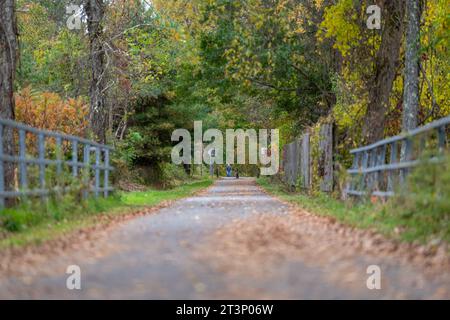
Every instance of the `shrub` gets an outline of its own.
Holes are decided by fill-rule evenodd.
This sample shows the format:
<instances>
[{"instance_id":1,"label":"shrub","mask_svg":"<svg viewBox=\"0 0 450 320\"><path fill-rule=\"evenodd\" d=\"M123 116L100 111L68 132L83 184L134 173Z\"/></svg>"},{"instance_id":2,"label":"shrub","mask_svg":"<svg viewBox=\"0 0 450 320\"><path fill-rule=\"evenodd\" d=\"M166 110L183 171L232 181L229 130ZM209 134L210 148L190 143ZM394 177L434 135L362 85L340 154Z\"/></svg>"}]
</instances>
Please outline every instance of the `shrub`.
<instances>
[{"instance_id":1,"label":"shrub","mask_svg":"<svg viewBox=\"0 0 450 320\"><path fill-rule=\"evenodd\" d=\"M31 87L27 87L17 92L15 97L16 103L15 108L16 120L36 128L62 132L68 134L79 136L84 136L88 123L88 107L82 98L64 100L62 97L55 93L49 92L36 93L32 91Z\"/></svg>"},{"instance_id":2,"label":"shrub","mask_svg":"<svg viewBox=\"0 0 450 320\"><path fill-rule=\"evenodd\" d=\"M438 164L429 163L425 161L419 166L408 176L406 185L398 191L397 195L392 199L388 203L382 212L385 215L392 215L402 221L404 230L404 237L409 238L419 238L426 241L436 239L450 241L450 156L446 155L443 162Z\"/></svg>"},{"instance_id":3,"label":"shrub","mask_svg":"<svg viewBox=\"0 0 450 320\"><path fill-rule=\"evenodd\" d=\"M172 188L177 186L188 180L189 178L183 167L183 166L170 163L164 163L161 167L161 175L160 179L163 188Z\"/></svg>"}]
</instances>

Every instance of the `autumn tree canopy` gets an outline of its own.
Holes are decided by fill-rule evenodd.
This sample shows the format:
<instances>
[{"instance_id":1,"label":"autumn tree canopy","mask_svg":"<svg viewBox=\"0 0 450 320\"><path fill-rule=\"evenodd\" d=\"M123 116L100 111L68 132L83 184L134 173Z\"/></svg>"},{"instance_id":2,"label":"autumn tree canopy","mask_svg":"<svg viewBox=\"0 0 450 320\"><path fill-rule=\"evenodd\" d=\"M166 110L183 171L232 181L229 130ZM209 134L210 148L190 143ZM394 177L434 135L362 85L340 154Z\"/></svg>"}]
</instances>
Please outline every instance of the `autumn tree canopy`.
<instances>
[{"instance_id":1,"label":"autumn tree canopy","mask_svg":"<svg viewBox=\"0 0 450 320\"><path fill-rule=\"evenodd\" d=\"M16 112L25 122L44 105L52 106L51 112L59 113L53 106L79 111L66 114L77 128L66 127L68 132L76 132L121 146L134 155L125 157L130 164L157 166L169 158L171 144L170 133L176 127L192 128L193 120L203 120L206 127L280 128L283 141L288 141L321 119L331 119L336 123L338 149L343 150L399 133L403 129L426 123L449 114L449 6L446 0L404 1L375 1L381 13L380 29L368 28L370 1L336 0L264 0L124 1L56 1L18 0L1 4L14 3L15 13L10 19L17 19L20 62L16 67L8 52L1 76L6 79L8 70L15 69ZM65 11L68 5L79 5L80 28L69 28L67 22L73 13ZM2 114L8 113L8 92L13 92L12 87L2 86ZM13 29L2 29L2 40L13 36ZM53 129L51 121L35 121L37 125ZM79 115L87 116L89 121L80 125ZM410 114L414 121L404 124ZM28 107L36 103L36 110Z\"/></svg>"}]
</instances>

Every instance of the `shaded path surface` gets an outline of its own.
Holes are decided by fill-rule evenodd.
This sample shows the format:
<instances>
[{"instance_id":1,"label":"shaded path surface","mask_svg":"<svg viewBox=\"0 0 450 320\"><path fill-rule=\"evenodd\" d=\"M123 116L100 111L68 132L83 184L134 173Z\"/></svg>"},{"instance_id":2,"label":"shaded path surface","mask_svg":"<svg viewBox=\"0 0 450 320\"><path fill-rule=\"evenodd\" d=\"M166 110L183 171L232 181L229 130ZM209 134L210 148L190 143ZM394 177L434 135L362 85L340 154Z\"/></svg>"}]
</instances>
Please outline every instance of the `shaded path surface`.
<instances>
[{"instance_id":1,"label":"shaded path surface","mask_svg":"<svg viewBox=\"0 0 450 320\"><path fill-rule=\"evenodd\" d=\"M327 298L334 299L357 298L447 298L448 278L427 277L421 270L401 263L394 258L364 255L354 245L347 248L340 247L340 232L331 232L324 222L308 215L295 216L288 205L262 192L251 178L238 179L220 179L204 193L179 201L155 214L136 218L115 227L103 238L89 247L71 251L41 262L28 273L11 276L0 276L0 298L29 298L62 299L97 298L116 299L120 298L141 299L229 299L251 298L292 299ZM82 272L82 290L66 290L66 269L68 265L79 265ZM382 290L368 290L366 268L372 264L380 265L382 272Z\"/></svg>"}]
</instances>

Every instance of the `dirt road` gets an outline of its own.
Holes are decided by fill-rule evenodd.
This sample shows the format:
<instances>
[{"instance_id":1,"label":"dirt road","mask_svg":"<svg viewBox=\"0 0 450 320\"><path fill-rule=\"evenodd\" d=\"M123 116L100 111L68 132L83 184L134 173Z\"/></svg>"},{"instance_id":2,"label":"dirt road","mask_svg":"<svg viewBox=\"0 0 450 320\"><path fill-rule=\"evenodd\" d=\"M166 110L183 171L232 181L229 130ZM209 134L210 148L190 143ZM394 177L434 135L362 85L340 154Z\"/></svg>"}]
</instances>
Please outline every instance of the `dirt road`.
<instances>
[{"instance_id":1,"label":"dirt road","mask_svg":"<svg viewBox=\"0 0 450 320\"><path fill-rule=\"evenodd\" d=\"M93 298L168 299L335 299L361 298L369 299L390 298L450 298L450 270L443 268L437 275L428 272L424 263L412 263L402 246L376 235L346 227L327 219L303 212L264 193L256 185L254 179L221 179L204 193L179 201L155 214L136 218L118 225L97 239L62 251L57 255L22 258L23 263L0 275L0 298L83 299ZM67 290L67 265L78 265L81 270L81 290ZM368 290L366 269L371 265L379 266L381 273L381 289ZM445 267L447 257L437 256Z\"/></svg>"}]
</instances>

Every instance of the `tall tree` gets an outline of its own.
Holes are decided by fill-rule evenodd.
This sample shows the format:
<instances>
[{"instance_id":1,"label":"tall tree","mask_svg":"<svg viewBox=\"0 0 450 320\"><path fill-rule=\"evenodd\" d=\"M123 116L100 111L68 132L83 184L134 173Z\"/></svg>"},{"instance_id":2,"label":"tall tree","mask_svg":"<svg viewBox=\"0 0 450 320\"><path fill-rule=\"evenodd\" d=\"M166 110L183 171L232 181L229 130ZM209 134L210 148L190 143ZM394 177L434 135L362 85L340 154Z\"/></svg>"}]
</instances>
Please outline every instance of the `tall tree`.
<instances>
[{"instance_id":1,"label":"tall tree","mask_svg":"<svg viewBox=\"0 0 450 320\"><path fill-rule=\"evenodd\" d=\"M370 144L384 137L384 133L386 118L386 114L389 104L389 100L399 63L399 55L403 31L404 5L404 0L379 0L382 10L382 17L383 23L381 44L376 54L373 80L369 90L369 100L363 128L363 137L366 143Z\"/></svg>"},{"instance_id":2,"label":"tall tree","mask_svg":"<svg viewBox=\"0 0 450 320\"><path fill-rule=\"evenodd\" d=\"M105 13L105 5L104 0L86 0L85 5L85 9L87 16L87 21L90 44L90 55L92 72L92 76L90 88L90 114L89 116L90 128L95 137L101 142L106 142L106 118L106 100L105 96L106 86L106 77L105 73L106 69L105 63L106 59L105 53L104 42L103 21Z\"/></svg>"},{"instance_id":3,"label":"tall tree","mask_svg":"<svg viewBox=\"0 0 450 320\"><path fill-rule=\"evenodd\" d=\"M420 39L420 16L421 16L419 0L406 0L407 24L406 45L405 56L404 85L403 114L403 130L409 130L414 129L418 123L419 91L419 61Z\"/></svg>"},{"instance_id":4,"label":"tall tree","mask_svg":"<svg viewBox=\"0 0 450 320\"><path fill-rule=\"evenodd\" d=\"M0 117L6 119L14 119L14 104L15 106L13 91L14 82L18 53L17 26L15 12L15 0L0 0ZM6 154L14 154L14 139L12 129L5 129L3 136L3 147ZM5 187L10 188L14 183L14 168L13 164L5 163Z\"/></svg>"}]
</instances>

